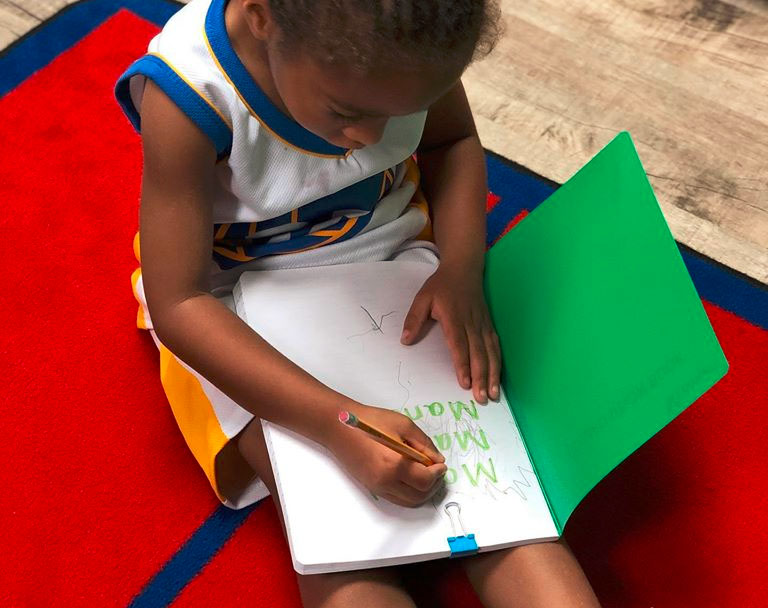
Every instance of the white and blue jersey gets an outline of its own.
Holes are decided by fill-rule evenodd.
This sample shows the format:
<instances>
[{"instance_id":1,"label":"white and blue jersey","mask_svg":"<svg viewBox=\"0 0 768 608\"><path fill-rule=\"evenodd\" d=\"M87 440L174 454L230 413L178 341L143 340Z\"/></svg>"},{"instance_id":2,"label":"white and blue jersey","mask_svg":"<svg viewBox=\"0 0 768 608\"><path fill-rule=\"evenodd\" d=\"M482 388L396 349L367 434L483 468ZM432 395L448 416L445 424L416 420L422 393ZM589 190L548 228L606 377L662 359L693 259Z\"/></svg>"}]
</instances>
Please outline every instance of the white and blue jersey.
<instances>
[{"instance_id":1,"label":"white and blue jersey","mask_svg":"<svg viewBox=\"0 0 768 608\"><path fill-rule=\"evenodd\" d=\"M116 97L137 131L141 128L140 108L146 78L150 78L211 140L218 154L213 202L214 242L212 261L212 288L230 286L242 270L310 266L357 261L388 260L429 230L428 209L418 191L418 170L412 156L421 138L426 112L390 118L379 143L357 150L344 150L318 137L281 112L258 87L234 51L225 26L226 0L193 0L170 19L160 34L150 42L148 52L129 67L116 84Z\"/></svg>"}]
</instances>

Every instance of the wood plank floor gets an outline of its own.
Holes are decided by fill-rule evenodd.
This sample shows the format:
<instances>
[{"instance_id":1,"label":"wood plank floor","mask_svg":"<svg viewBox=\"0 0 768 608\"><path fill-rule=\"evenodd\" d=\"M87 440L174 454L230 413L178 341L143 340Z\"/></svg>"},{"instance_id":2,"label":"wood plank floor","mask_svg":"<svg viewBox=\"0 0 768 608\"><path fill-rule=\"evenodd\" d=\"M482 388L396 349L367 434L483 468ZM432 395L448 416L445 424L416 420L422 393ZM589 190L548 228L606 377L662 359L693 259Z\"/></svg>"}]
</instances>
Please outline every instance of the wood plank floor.
<instances>
[{"instance_id":1,"label":"wood plank floor","mask_svg":"<svg viewBox=\"0 0 768 608\"><path fill-rule=\"evenodd\" d=\"M556 181L563 182L621 130L630 130L671 228L679 241L760 281L768 284L768 4L763 0L592 0L576 3L565 0L539 0L535 2L501 1L506 33L492 56L470 67L464 79L484 146ZM0 0L0 49L5 47L66 5L69 0Z\"/></svg>"}]
</instances>

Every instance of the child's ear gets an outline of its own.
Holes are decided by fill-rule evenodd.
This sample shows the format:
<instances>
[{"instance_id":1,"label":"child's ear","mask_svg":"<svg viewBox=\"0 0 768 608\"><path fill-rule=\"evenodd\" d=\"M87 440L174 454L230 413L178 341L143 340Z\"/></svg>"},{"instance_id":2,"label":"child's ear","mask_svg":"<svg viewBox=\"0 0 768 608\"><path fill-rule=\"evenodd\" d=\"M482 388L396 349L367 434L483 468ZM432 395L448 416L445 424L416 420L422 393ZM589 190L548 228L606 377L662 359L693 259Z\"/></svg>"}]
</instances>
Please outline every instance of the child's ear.
<instances>
[{"instance_id":1,"label":"child's ear","mask_svg":"<svg viewBox=\"0 0 768 608\"><path fill-rule=\"evenodd\" d=\"M275 25L270 11L269 0L241 0L242 4L244 17L253 36L259 40L266 42L274 35Z\"/></svg>"}]
</instances>

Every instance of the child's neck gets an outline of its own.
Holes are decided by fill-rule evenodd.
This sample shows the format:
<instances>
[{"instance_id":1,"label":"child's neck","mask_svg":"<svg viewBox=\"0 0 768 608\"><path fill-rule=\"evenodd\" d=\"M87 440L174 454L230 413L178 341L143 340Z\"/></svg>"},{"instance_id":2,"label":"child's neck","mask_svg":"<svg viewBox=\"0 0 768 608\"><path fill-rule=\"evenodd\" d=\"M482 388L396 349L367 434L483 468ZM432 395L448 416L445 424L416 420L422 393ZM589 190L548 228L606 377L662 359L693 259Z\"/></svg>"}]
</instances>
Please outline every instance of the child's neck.
<instances>
[{"instance_id":1,"label":"child's neck","mask_svg":"<svg viewBox=\"0 0 768 608\"><path fill-rule=\"evenodd\" d=\"M227 33L235 52L252 78L272 103L286 115L291 116L284 104L275 86L269 63L265 44L253 36L247 24L241 1L229 1L225 11L225 21Z\"/></svg>"}]
</instances>

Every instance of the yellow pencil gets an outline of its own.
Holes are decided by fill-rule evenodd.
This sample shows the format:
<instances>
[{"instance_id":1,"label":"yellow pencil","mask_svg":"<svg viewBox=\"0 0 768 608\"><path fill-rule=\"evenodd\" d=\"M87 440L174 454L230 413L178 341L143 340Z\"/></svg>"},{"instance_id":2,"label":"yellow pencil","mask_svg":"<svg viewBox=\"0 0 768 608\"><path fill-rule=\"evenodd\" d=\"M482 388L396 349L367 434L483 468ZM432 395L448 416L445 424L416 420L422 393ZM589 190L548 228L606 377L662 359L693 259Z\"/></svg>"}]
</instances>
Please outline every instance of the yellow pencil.
<instances>
[{"instance_id":1,"label":"yellow pencil","mask_svg":"<svg viewBox=\"0 0 768 608\"><path fill-rule=\"evenodd\" d=\"M341 411L339 414L339 420L347 425L355 427L369 434L375 440L387 447L409 458L426 466L430 466L434 463L429 457L399 440L361 420L349 411Z\"/></svg>"}]
</instances>

